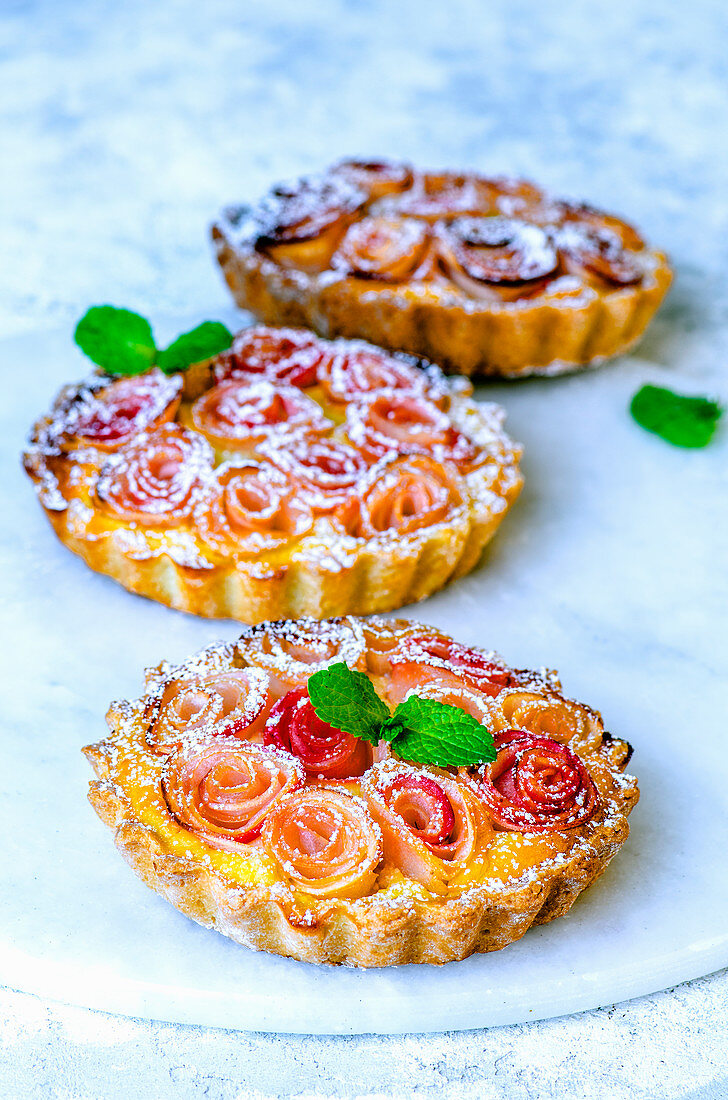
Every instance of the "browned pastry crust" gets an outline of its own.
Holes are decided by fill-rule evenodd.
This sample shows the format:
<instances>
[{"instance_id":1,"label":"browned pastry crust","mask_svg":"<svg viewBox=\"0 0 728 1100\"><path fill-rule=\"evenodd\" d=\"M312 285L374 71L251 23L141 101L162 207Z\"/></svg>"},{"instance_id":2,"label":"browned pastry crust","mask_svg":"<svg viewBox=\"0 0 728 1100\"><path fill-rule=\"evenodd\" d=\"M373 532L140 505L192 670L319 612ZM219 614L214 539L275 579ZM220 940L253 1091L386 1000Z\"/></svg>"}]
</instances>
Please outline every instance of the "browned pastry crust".
<instances>
[{"instance_id":1,"label":"browned pastry crust","mask_svg":"<svg viewBox=\"0 0 728 1100\"><path fill-rule=\"evenodd\" d=\"M376 883L361 896L315 896L296 886L284 869L270 860L268 848L241 846L241 856L218 850L180 826L170 814L158 782L167 765L148 743L151 714L171 682L200 678L225 669L248 667L262 637L285 637L300 655L300 640L315 624L269 624L244 633L237 645L211 647L176 669L164 663L148 673L146 696L139 701L112 704L107 719L111 732L103 741L84 750L98 778L91 785L89 798L102 820L115 831L116 847L143 881L188 916L246 946L312 962L371 967L425 962L439 964L502 948L521 937L534 924L545 923L567 912L578 896L601 874L628 836L627 817L639 797L636 779L622 772L631 752L628 745L605 734L599 714L564 700L554 673L512 673L521 686L519 719L538 736L546 726L576 753L596 786L598 803L591 819L571 829L546 835L497 831L489 833L474 868L452 873L445 895L433 893L402 874L385 859L376 866ZM506 688L489 703L494 730L513 709L516 689ZM401 639L417 631L433 635L432 629L401 621L387 625L375 620L371 630L388 630ZM362 654L347 649L347 660L367 669L371 651L371 634ZM338 631L362 633L352 619L330 625L336 643ZM361 789L356 779L333 788L355 798ZM371 673L380 694L386 694L389 673ZM552 708L547 719L534 700ZM340 657L334 643L331 661Z\"/></svg>"},{"instance_id":2,"label":"browned pastry crust","mask_svg":"<svg viewBox=\"0 0 728 1100\"><path fill-rule=\"evenodd\" d=\"M336 165L325 175L272 191L257 207L227 208L211 228L216 255L236 303L267 323L305 325L324 336L357 337L434 360L450 371L476 377L550 375L598 364L632 347L640 338L668 290L672 276L666 255L649 248L626 222L593 209L557 201L524 181L416 171L380 164L367 173L351 174L350 165ZM482 223L497 220L507 224L504 238L491 248L466 244L467 257L450 246L453 228L477 234ZM354 190L337 192L340 218L336 220L331 188L345 170ZM484 263L483 253L522 259L521 265ZM379 234L371 250L352 234ZM324 191L327 214L325 231L317 215ZM413 226L420 225L427 237L422 254ZM291 229L293 196L297 223ZM374 183L385 176L384 188Z\"/></svg>"},{"instance_id":3,"label":"browned pastry crust","mask_svg":"<svg viewBox=\"0 0 728 1100\"><path fill-rule=\"evenodd\" d=\"M496 405L475 405L466 386L446 380L436 368L391 356L367 345L318 341L310 334L256 329L243 332L233 350L212 363L195 366L185 375L164 379L157 373L117 382L103 376L61 392L50 413L36 423L23 462L58 538L96 571L107 574L132 591L187 612L254 623L270 619L366 614L390 610L422 599L473 568L523 484L518 469L520 450L502 431L503 413ZM313 376L298 388L251 375L253 390L274 408L276 401L290 402L268 435L243 440L217 436L219 407L207 408L205 399L249 382L238 346L252 336L267 340L307 340L324 362L378 364L415 379L426 414L445 426L441 433L462 437L475 459L465 465L425 443L415 446L415 466L404 471L401 464L414 448L392 438L390 451L369 454L344 493L353 508L385 478L396 481L401 498L432 481L448 498L447 506L434 509L418 523L396 514L373 525L317 500L303 508L301 498L311 491L291 473L276 471L292 448L317 443L342 448L347 461L355 461L366 445L350 437L374 398L387 401L390 390L331 396ZM253 534L247 528L221 534L219 515L213 524L203 516L205 501L226 468L246 463L255 466L263 481L283 482L286 497L273 519L256 516ZM113 402L120 385L132 393L140 385L154 392L138 417L122 423L131 429L123 439L94 439L83 437L83 431L100 433L95 403ZM185 458L168 493L150 465L170 447ZM126 507L151 482L155 497L140 510Z\"/></svg>"}]
</instances>

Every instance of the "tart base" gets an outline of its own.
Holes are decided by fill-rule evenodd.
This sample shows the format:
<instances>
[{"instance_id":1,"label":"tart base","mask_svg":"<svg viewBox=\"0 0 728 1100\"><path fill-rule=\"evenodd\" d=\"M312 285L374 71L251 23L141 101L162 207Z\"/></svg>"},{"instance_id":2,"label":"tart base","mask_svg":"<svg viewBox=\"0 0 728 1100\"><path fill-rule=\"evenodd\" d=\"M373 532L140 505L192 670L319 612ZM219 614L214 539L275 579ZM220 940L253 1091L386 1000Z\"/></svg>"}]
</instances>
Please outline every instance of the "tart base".
<instances>
[{"instance_id":1,"label":"tart base","mask_svg":"<svg viewBox=\"0 0 728 1100\"><path fill-rule=\"evenodd\" d=\"M598 294L587 289L579 298L551 301L524 299L490 305L450 294L443 296L432 286L413 283L392 287L325 271L322 277L282 267L237 238L232 223L221 217L212 227L212 240L223 275L237 305L269 324L307 326L323 337L361 338L391 350L399 350L430 359L449 371L475 377L517 377L561 374L600 364L636 345L666 294L673 278L666 255L651 252L651 267L641 284Z\"/></svg>"},{"instance_id":2,"label":"tart base","mask_svg":"<svg viewBox=\"0 0 728 1100\"><path fill-rule=\"evenodd\" d=\"M459 496L441 519L400 532L396 526L358 537L323 513L301 537L293 537L280 547L248 553L231 539L227 553L208 541L195 524L194 514L171 526L138 523L106 508L98 493L100 473L109 456L90 447L65 453L59 446L55 416L62 420L66 406L74 401L74 387L62 392L50 415L36 422L24 458L25 470L35 484L38 498L59 540L95 571L108 575L129 590L179 610L205 617L232 618L247 624L306 617L321 619L349 614L366 615L389 611L426 598L473 567L521 490L523 480L518 468L522 449L505 435L503 410L493 404L475 404L462 384L440 378L449 398L449 422L477 446L478 463L459 477ZM213 376L210 362L195 365L183 379L184 401L192 401L209 387ZM356 498L359 482L350 491Z\"/></svg>"},{"instance_id":3,"label":"tart base","mask_svg":"<svg viewBox=\"0 0 728 1100\"><path fill-rule=\"evenodd\" d=\"M625 784L616 815L597 824L588 849L576 852L537 881L498 891L475 885L457 899L430 902L408 899L399 903L390 899L383 905L374 899L342 900L317 906L318 912L301 922L274 897L270 887L239 887L212 870L166 851L162 840L153 830L134 820L130 805L112 784L102 779L90 785L89 800L103 822L115 831L115 844L125 860L146 885L200 925L218 931L243 946L308 962L364 968L421 963L441 965L476 954L499 950L522 937L532 925L547 923L565 914L576 900L602 873L630 834L626 817L638 800L636 780ZM85 753L98 775L103 775L102 757L91 746Z\"/></svg>"},{"instance_id":4,"label":"tart base","mask_svg":"<svg viewBox=\"0 0 728 1100\"><path fill-rule=\"evenodd\" d=\"M301 554L278 566L241 561L217 565L191 557L191 564L159 549L150 548L144 540L136 547L123 526L87 539L72 507L57 511L42 505L59 540L95 571L109 576L128 590L180 610L203 617L231 618L246 624L306 617L321 619L349 614L366 615L393 610L425 599L451 581L471 571L522 488L522 480L517 468L517 452L512 452L509 466L500 475L497 489L487 490L481 498L475 493L468 508L448 520L412 535L371 540L332 552L325 544L320 555Z\"/></svg>"},{"instance_id":5,"label":"tart base","mask_svg":"<svg viewBox=\"0 0 728 1100\"><path fill-rule=\"evenodd\" d=\"M144 697L112 704L106 717L111 735L83 750L97 777L90 785L89 798L100 819L114 832L116 846L132 869L150 887L187 916L245 946L309 962L374 967L420 963L441 964L500 949L520 938L532 925L546 923L566 913L579 895L600 876L629 835L627 817L639 799L638 780L623 771L630 758L631 746L606 733L598 713L565 699L555 673L510 670L530 689L514 689L521 700L518 721L535 730L561 730L562 744L578 743L598 793L596 812L583 821L554 833L500 830L490 833L480 860L454 867L445 893L436 892L400 869L402 865L382 848L375 890L364 895L308 891L265 847L221 852L175 817L162 784L167 753L148 738L157 713L153 707L174 682L256 665L256 654L267 654L268 667L285 672L285 658L265 646L264 637L280 635L296 655L286 675L300 675L300 647L319 624L271 623L244 631L237 643L212 645L176 667L165 662L148 672ZM384 626L408 634L430 629L408 620L387 624L375 619L370 648L351 658L371 670L370 658L382 659L379 639ZM553 713L536 709L529 718L527 701L536 695L557 708ZM496 731L509 722L492 701L490 722ZM330 625L354 633L358 625L350 619ZM342 639L330 654L317 658L326 662L340 658ZM562 713L572 734L568 743L558 721ZM359 778L350 790L342 780L342 792L357 797ZM497 654L482 654L489 660L500 662ZM314 787L325 781L309 776Z\"/></svg>"}]
</instances>

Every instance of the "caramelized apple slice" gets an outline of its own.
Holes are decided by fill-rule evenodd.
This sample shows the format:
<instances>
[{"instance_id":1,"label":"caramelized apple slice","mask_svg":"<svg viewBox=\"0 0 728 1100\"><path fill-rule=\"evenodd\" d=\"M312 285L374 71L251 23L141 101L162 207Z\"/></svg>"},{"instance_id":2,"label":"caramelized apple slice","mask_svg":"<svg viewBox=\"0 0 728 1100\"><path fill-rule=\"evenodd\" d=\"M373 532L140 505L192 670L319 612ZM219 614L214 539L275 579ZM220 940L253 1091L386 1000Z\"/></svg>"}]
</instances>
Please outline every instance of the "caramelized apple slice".
<instances>
[{"instance_id":1,"label":"caramelized apple slice","mask_svg":"<svg viewBox=\"0 0 728 1100\"><path fill-rule=\"evenodd\" d=\"M268 816L263 829L262 838L264 848L279 866L284 876L295 888L319 898L359 898L371 893L376 883L376 870L382 858L380 832L361 801L338 791L324 788L309 788L293 794L281 802Z\"/></svg>"},{"instance_id":2,"label":"caramelized apple slice","mask_svg":"<svg viewBox=\"0 0 728 1100\"><path fill-rule=\"evenodd\" d=\"M114 517L144 526L167 528L178 526L187 519L212 468L212 453L206 442L199 436L174 423L162 426L110 457L100 473L95 492L98 500L105 511Z\"/></svg>"},{"instance_id":3,"label":"caramelized apple slice","mask_svg":"<svg viewBox=\"0 0 728 1100\"><path fill-rule=\"evenodd\" d=\"M479 218L461 217L440 228L441 254L450 277L465 289L470 290L472 282L497 285L522 283L545 278L555 272L558 264L558 254L547 232L538 226L502 216Z\"/></svg>"},{"instance_id":4,"label":"caramelized apple slice","mask_svg":"<svg viewBox=\"0 0 728 1100\"><path fill-rule=\"evenodd\" d=\"M472 174L445 172L417 175L411 188L401 195L397 195L376 204L371 213L393 214L418 218L432 223L466 214L476 215L494 213L494 194L490 182Z\"/></svg>"},{"instance_id":5,"label":"caramelized apple slice","mask_svg":"<svg viewBox=\"0 0 728 1100\"><path fill-rule=\"evenodd\" d=\"M413 180L413 172L411 166L405 163L385 160L367 161L355 160L343 160L334 165L330 172L335 175L344 179L358 189L365 193L370 202L389 194L398 193L410 187Z\"/></svg>"},{"instance_id":6,"label":"caramelized apple slice","mask_svg":"<svg viewBox=\"0 0 728 1100\"><path fill-rule=\"evenodd\" d=\"M496 735L497 758L495 762L467 773L478 796L483 800L492 819L503 829L531 833L546 833L574 828L591 820L599 805L599 797L588 771L580 759L565 746L547 737L539 737L522 730L512 729Z\"/></svg>"},{"instance_id":7,"label":"caramelized apple slice","mask_svg":"<svg viewBox=\"0 0 728 1100\"><path fill-rule=\"evenodd\" d=\"M161 781L162 791L170 812L178 823L212 847L233 852L257 839L266 819L285 798L304 784L303 768L291 755L221 737L209 737L185 743L164 762Z\"/></svg>"},{"instance_id":8,"label":"caramelized apple slice","mask_svg":"<svg viewBox=\"0 0 728 1100\"><path fill-rule=\"evenodd\" d=\"M317 404L292 386L277 385L264 381L253 382L231 379L212 388L193 404L190 415L193 427L202 434L219 450L223 451L254 447L264 441L288 439L325 432L331 425Z\"/></svg>"},{"instance_id":9,"label":"caramelized apple slice","mask_svg":"<svg viewBox=\"0 0 728 1100\"><path fill-rule=\"evenodd\" d=\"M248 556L272 549L308 532L313 524L312 509L297 491L297 485L279 469L265 462L231 463L219 466L195 510L196 526L204 543L219 552Z\"/></svg>"},{"instance_id":10,"label":"caramelized apple slice","mask_svg":"<svg viewBox=\"0 0 728 1100\"><path fill-rule=\"evenodd\" d=\"M365 202L366 195L341 177L340 176L306 177L292 184L282 184L274 188L253 214L257 227L256 248L267 253L278 264L313 273L325 270L329 265L331 255L356 213Z\"/></svg>"},{"instance_id":11,"label":"caramelized apple slice","mask_svg":"<svg viewBox=\"0 0 728 1100\"><path fill-rule=\"evenodd\" d=\"M626 250L618 235L607 227L594 228L576 223L568 223L558 230L557 241L565 269L571 274L582 275L594 275L607 282L620 286L630 286L642 280L644 272L639 256Z\"/></svg>"},{"instance_id":12,"label":"caramelized apple slice","mask_svg":"<svg viewBox=\"0 0 728 1100\"><path fill-rule=\"evenodd\" d=\"M558 205L556 220L561 224L591 229L596 231L607 230L617 237L626 250L637 252L645 248L645 241L633 226L621 219L584 203L570 203L561 201Z\"/></svg>"},{"instance_id":13,"label":"caramelized apple slice","mask_svg":"<svg viewBox=\"0 0 728 1100\"><path fill-rule=\"evenodd\" d=\"M465 486L455 468L437 461L424 454L400 457L379 464L372 469L369 479L357 497L350 497L337 511L336 518L348 533L356 537L369 538L388 532L407 535L445 520L463 503Z\"/></svg>"},{"instance_id":14,"label":"caramelized apple slice","mask_svg":"<svg viewBox=\"0 0 728 1100\"><path fill-rule=\"evenodd\" d=\"M356 276L394 282L404 281L415 271L423 259L430 238L427 226L414 219L399 219L373 216L365 218L351 225L331 261L332 268Z\"/></svg>"}]
</instances>

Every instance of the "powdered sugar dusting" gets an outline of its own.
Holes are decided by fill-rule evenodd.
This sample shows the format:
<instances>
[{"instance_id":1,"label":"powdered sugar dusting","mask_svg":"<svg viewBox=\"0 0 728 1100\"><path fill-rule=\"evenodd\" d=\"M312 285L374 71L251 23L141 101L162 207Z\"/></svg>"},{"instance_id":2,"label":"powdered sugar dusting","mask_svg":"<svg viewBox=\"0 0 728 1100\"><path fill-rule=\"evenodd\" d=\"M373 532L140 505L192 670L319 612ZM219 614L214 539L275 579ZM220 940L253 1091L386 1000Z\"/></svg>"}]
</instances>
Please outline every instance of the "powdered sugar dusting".
<instances>
[{"instance_id":1,"label":"powdered sugar dusting","mask_svg":"<svg viewBox=\"0 0 728 1100\"><path fill-rule=\"evenodd\" d=\"M239 882L269 881L267 890L315 925L325 898L349 897L350 884L321 890L305 877L310 873L308 861L332 858L342 874L341 883L369 883L357 905L377 905L397 912L429 904L430 892L395 868L387 854L386 835L372 817L368 791L397 777L428 776L447 789L456 781L451 772L404 763L391 756L369 768L362 778L339 783L306 779L296 755L276 748L262 748L246 740L245 725L235 727L237 697L225 696L233 709L196 724L205 699L195 699L191 726L179 725L176 742L167 752L146 745L144 730L158 722L166 699L185 699L184 692L228 691L220 685L240 667L249 678L250 692L242 704L248 722L268 689L286 690L293 679L300 680L337 659L364 670L369 667L368 648L374 646L377 690L385 693L391 663L381 665L381 654L416 645L416 637L443 636L420 624L374 620L370 626L350 618L335 621L270 624L247 629L234 646L218 642L178 665L163 664L147 672L147 693L140 701L114 703L108 712L112 735L94 750L103 757L110 786L133 813L147 814L146 805L157 807L146 826L165 835L191 859ZM585 745L583 720L595 712L573 703L563 713L574 722L570 741L588 767L593 760L601 799L597 812L586 823L556 834L559 844L550 850L538 848L539 834L490 831L447 867L447 904L459 906L510 905L534 884L554 881L589 857L594 844L620 846L624 819L636 797L636 780L620 772L603 753L601 735ZM298 823L288 838L294 849L279 848L276 830L262 816L263 842L226 819L220 833L222 807L258 806L253 788L246 795L239 779L227 790L223 787L206 809L212 788L199 787L200 795L190 802L198 782L208 783L214 759L233 761L237 751L272 768L296 777L293 790L272 787L270 807L289 807ZM472 651L482 662L491 662L521 684L520 690L548 704L559 681L554 673L513 671L492 651ZM313 798L312 806L327 807L323 817L296 817L302 795ZM362 842L369 846L368 864L351 863L348 855ZM515 695L513 687L504 687L490 702L497 707ZM178 801L180 768L186 768L184 804ZM266 853L272 855L282 879L272 879ZM432 670L445 667L448 661L429 654ZM171 814L164 823L162 790ZM176 684L184 687L182 694L169 695ZM309 834L307 821L318 821ZM528 716L520 716L528 729Z\"/></svg>"},{"instance_id":2,"label":"powdered sugar dusting","mask_svg":"<svg viewBox=\"0 0 728 1100\"><path fill-rule=\"evenodd\" d=\"M166 377L156 370L138 378L111 380L102 376L61 392L49 417L38 422L25 456L26 467L47 510L66 514L60 537L69 534L80 551L102 543L109 570L118 558L151 563L164 557L177 566L211 574L223 564L242 570L252 579L272 578L291 565L333 574L352 567L369 539L396 544L404 537L397 508L387 511L390 525L353 535L348 513L339 511L360 499L377 460L417 452L444 463L458 463L468 479L446 515L438 508L420 525L419 540L445 522L461 522L458 512L463 496L481 512L502 515L518 484L516 453L502 430L503 412L496 406L476 407L468 382L446 379L436 367L406 355L386 354L362 341L325 341L298 330L257 328L240 333L232 352L220 356L221 381L215 385L216 370L208 373L206 391L180 403L182 376ZM423 420L415 430L403 424L386 430L386 416L367 437L361 425L382 396L406 418L417 408ZM247 464L255 475L238 481L221 501L220 479L231 466ZM98 421L103 447L79 436L80 425ZM281 470L289 480L286 494L276 490ZM469 468L488 472L487 478L472 478ZM269 516L266 510L274 496L278 503ZM287 382L276 378L279 362ZM401 488L391 482L395 498ZM176 421L158 423L175 414Z\"/></svg>"}]
</instances>

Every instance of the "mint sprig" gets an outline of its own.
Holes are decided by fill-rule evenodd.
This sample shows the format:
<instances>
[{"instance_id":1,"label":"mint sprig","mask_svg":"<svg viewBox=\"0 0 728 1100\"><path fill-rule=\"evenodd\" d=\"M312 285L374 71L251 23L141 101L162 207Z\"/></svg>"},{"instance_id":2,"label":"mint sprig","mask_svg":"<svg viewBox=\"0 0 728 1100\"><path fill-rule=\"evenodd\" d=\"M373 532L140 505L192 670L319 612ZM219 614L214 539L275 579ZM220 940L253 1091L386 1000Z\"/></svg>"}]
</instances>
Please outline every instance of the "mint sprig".
<instances>
[{"instance_id":1,"label":"mint sprig","mask_svg":"<svg viewBox=\"0 0 728 1100\"><path fill-rule=\"evenodd\" d=\"M496 754L491 734L485 727L462 708L433 699L411 695L397 706L393 714L379 697L367 676L339 662L312 675L308 682L308 694L317 716L328 724L374 744L383 739L391 743L393 751L404 760L441 767L474 765L494 761Z\"/></svg>"},{"instance_id":2,"label":"mint sprig","mask_svg":"<svg viewBox=\"0 0 728 1100\"><path fill-rule=\"evenodd\" d=\"M310 700L318 717L324 722L376 745L381 738L384 725L390 718L390 710L376 693L372 683L364 673L349 669L342 661L315 673L309 679L307 685Z\"/></svg>"},{"instance_id":3,"label":"mint sprig","mask_svg":"<svg viewBox=\"0 0 728 1100\"><path fill-rule=\"evenodd\" d=\"M702 448L710 442L723 411L718 403L705 397L682 395L665 388L648 384L642 386L633 397L630 406L630 413L639 425L674 445L686 448Z\"/></svg>"},{"instance_id":4,"label":"mint sprig","mask_svg":"<svg viewBox=\"0 0 728 1100\"><path fill-rule=\"evenodd\" d=\"M142 373L153 366L157 355L152 329L148 321L138 313L108 305L103 305L90 308L77 324L74 334L74 341L92 361L112 374L131 375Z\"/></svg>"},{"instance_id":5,"label":"mint sprig","mask_svg":"<svg viewBox=\"0 0 728 1100\"><path fill-rule=\"evenodd\" d=\"M150 322L138 313L109 305L91 307L78 323L74 333L74 341L91 360L110 374L131 376L143 373L156 365L169 374L184 370L192 364L213 357L230 346L233 339L232 333L220 322L206 321L180 336L162 351L157 348Z\"/></svg>"}]
</instances>

